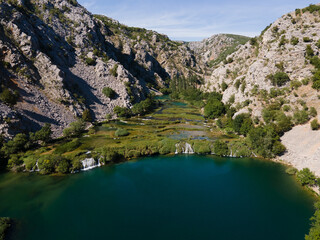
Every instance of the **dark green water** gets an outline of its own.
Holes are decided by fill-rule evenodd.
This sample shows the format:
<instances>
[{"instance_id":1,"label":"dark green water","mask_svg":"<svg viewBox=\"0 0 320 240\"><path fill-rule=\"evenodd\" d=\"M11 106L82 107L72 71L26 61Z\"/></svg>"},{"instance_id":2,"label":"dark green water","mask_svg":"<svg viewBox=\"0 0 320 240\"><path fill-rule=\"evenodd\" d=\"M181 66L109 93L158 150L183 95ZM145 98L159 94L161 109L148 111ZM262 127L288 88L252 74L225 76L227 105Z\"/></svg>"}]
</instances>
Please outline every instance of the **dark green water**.
<instances>
[{"instance_id":1,"label":"dark green water","mask_svg":"<svg viewBox=\"0 0 320 240\"><path fill-rule=\"evenodd\" d=\"M88 172L62 177L5 174L0 176L0 216L10 216L19 221L16 234L12 239L36 240L41 239L112 239L153 240L174 239L193 240L197 239L250 240L285 240L302 240L309 227L309 219L313 213L313 197L296 183L293 178L285 174L282 166L274 163L249 159L216 159L212 157L192 156L175 156L173 157L154 157L93 170Z\"/></svg>"}]
</instances>

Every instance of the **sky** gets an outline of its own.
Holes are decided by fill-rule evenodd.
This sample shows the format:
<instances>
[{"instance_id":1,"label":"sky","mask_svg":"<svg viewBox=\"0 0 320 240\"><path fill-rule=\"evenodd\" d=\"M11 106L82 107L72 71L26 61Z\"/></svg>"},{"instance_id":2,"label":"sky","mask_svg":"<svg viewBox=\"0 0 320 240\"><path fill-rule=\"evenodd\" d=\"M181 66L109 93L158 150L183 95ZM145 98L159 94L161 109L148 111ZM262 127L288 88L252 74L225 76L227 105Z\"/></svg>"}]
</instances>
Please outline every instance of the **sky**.
<instances>
[{"instance_id":1,"label":"sky","mask_svg":"<svg viewBox=\"0 0 320 240\"><path fill-rule=\"evenodd\" d=\"M303 0L267 0L269 1L254 0L163 0L159 1L155 0L78 0L79 3L95 14L101 14L117 20L125 25L144 28L168 35L172 40L197 41L207 38L215 34L224 33L238 34L253 37L259 35L262 30L268 25L283 15L296 9L305 7L314 2Z\"/></svg>"}]
</instances>

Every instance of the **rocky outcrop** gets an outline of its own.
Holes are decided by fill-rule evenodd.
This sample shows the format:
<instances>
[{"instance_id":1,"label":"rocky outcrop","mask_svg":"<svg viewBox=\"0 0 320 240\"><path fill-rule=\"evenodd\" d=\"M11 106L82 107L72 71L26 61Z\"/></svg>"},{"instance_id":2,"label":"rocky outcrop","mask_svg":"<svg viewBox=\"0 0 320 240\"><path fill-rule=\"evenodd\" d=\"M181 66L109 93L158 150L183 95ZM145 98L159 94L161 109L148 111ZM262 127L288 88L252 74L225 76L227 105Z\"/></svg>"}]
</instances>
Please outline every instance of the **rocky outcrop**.
<instances>
[{"instance_id":1,"label":"rocky outcrop","mask_svg":"<svg viewBox=\"0 0 320 240\"><path fill-rule=\"evenodd\" d=\"M0 0L0 54L1 92L5 88L18 92L20 96L16 105L12 107L1 102L0 109L1 116L0 133L10 137L10 131L33 131L39 129L44 123L48 122L52 124L55 135L59 136L64 128L82 114L85 109L89 109L95 121L102 121L107 114L112 114L115 106L131 107L134 103L144 99L149 92L164 87L167 79L176 76L187 76L198 74L201 70L193 54L185 44L172 41L166 36L143 29L126 27L114 20L101 16L94 16L74 0L35 0L31 1L15 0L6 1ZM102 91L106 87L111 87L116 93L116 98L110 99L104 95Z\"/></svg>"}]
</instances>

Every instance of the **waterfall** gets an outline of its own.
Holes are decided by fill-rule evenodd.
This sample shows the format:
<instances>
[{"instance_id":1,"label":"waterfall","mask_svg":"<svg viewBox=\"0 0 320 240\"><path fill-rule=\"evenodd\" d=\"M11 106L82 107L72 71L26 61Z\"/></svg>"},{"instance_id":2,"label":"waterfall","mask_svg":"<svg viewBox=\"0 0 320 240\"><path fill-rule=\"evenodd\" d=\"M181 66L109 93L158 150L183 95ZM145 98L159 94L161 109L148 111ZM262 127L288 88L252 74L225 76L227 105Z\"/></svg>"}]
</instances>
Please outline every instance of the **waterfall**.
<instances>
[{"instance_id":1,"label":"waterfall","mask_svg":"<svg viewBox=\"0 0 320 240\"><path fill-rule=\"evenodd\" d=\"M194 150L193 150L191 145L188 143L178 143L174 146L176 146L176 149L175 154L183 153L184 154L194 154Z\"/></svg>"},{"instance_id":2,"label":"waterfall","mask_svg":"<svg viewBox=\"0 0 320 240\"><path fill-rule=\"evenodd\" d=\"M81 171L85 171L90 170L94 168L99 167L101 166L99 158L97 162L96 161L94 158L87 158L81 161L83 166L83 170L82 168Z\"/></svg>"},{"instance_id":3,"label":"waterfall","mask_svg":"<svg viewBox=\"0 0 320 240\"><path fill-rule=\"evenodd\" d=\"M194 152L190 144L189 143L185 143L185 148L183 153L186 154L194 154Z\"/></svg>"}]
</instances>

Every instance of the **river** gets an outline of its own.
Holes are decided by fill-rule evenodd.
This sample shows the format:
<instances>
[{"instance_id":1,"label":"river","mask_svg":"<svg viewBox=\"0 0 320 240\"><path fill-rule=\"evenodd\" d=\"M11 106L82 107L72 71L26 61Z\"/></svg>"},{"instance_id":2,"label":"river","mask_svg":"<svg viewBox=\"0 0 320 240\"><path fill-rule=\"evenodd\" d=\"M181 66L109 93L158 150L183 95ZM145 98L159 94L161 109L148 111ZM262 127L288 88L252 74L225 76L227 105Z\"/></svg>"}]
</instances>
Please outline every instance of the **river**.
<instances>
[{"instance_id":1,"label":"river","mask_svg":"<svg viewBox=\"0 0 320 240\"><path fill-rule=\"evenodd\" d=\"M95 169L90 171L64 176L40 176L36 174L20 174L7 173L0 175L0 216L9 216L16 220L15 232L11 239L54 240L74 239L149 240L205 239L242 240L285 240L302 240L309 229L309 219L312 215L314 198L310 193L297 184L293 177L287 175L283 166L272 162L252 159L236 159L194 155L178 155L163 157L150 157Z\"/></svg>"}]
</instances>

